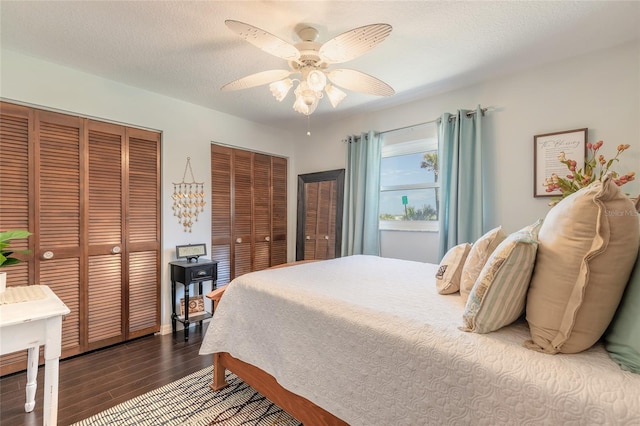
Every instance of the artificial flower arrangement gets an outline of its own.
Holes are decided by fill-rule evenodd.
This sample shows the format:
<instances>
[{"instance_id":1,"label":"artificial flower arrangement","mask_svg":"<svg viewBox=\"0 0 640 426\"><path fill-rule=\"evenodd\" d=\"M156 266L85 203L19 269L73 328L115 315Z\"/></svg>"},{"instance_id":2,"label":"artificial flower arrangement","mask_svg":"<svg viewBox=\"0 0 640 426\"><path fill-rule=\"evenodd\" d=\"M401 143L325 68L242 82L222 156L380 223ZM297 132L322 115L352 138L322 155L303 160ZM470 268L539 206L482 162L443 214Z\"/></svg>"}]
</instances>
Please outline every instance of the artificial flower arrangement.
<instances>
[{"instance_id":1,"label":"artificial flower arrangement","mask_svg":"<svg viewBox=\"0 0 640 426\"><path fill-rule=\"evenodd\" d=\"M576 169L577 163L575 160L567 159L562 151L558 157L560 162L566 165L570 173L563 178L554 173L549 177L545 179L546 192L550 193L559 190L562 192L561 196L549 203L550 207L556 204L562 199L597 180L601 182L607 174L611 174L614 181L619 187L635 179L635 172L629 172L624 175L620 175L611 168L614 162L618 162L620 154L629 148L630 144L622 144L618 145L616 155L608 161L602 154L597 154L603 143L602 139L595 143L586 143L587 152L584 169Z\"/></svg>"}]
</instances>

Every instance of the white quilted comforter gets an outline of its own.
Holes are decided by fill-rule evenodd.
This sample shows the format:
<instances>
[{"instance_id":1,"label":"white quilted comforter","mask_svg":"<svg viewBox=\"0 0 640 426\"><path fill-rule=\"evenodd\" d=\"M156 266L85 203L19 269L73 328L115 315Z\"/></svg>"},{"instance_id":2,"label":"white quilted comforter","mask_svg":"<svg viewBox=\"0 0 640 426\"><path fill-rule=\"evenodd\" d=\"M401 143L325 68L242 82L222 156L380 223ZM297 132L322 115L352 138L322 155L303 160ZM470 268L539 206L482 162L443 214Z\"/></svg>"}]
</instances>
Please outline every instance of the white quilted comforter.
<instances>
[{"instance_id":1,"label":"white quilted comforter","mask_svg":"<svg viewBox=\"0 0 640 426\"><path fill-rule=\"evenodd\" d=\"M226 352L273 375L282 386L312 401L352 425L433 425L456 424L491 425L566 425L640 425L640 376L620 369L608 356L601 344L581 354L549 355L525 349L522 344L529 336L526 322L521 322L486 335L459 331L464 306L459 295L437 295L434 279L437 265L368 256L354 256L338 259L252 273L234 280L226 291L200 349L200 354Z\"/></svg>"}]
</instances>

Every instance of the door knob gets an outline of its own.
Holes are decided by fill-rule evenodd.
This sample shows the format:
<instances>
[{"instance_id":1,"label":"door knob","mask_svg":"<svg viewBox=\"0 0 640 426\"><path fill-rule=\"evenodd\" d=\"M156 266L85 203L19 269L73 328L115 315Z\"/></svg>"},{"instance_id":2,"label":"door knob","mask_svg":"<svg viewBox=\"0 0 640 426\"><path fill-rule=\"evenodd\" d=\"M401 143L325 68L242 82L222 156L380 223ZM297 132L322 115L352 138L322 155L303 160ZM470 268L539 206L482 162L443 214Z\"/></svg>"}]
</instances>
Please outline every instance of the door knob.
<instances>
[{"instance_id":1,"label":"door knob","mask_svg":"<svg viewBox=\"0 0 640 426\"><path fill-rule=\"evenodd\" d=\"M120 246L114 246L111 251L112 254L117 254L121 253L122 250Z\"/></svg>"},{"instance_id":2,"label":"door knob","mask_svg":"<svg viewBox=\"0 0 640 426\"><path fill-rule=\"evenodd\" d=\"M311 237L307 235L306 238L306 240L310 240L311 238Z\"/></svg>"},{"instance_id":3,"label":"door knob","mask_svg":"<svg viewBox=\"0 0 640 426\"><path fill-rule=\"evenodd\" d=\"M242 238L237 238L236 241L236 243L242 243Z\"/></svg>"},{"instance_id":4,"label":"door knob","mask_svg":"<svg viewBox=\"0 0 640 426\"><path fill-rule=\"evenodd\" d=\"M268 236L266 236L265 239L265 241L269 242L270 241L270 237Z\"/></svg>"},{"instance_id":5,"label":"door knob","mask_svg":"<svg viewBox=\"0 0 640 426\"><path fill-rule=\"evenodd\" d=\"M47 260L49 260L53 258L54 257L54 253L51 251L45 251L42 255L42 259Z\"/></svg>"}]
</instances>

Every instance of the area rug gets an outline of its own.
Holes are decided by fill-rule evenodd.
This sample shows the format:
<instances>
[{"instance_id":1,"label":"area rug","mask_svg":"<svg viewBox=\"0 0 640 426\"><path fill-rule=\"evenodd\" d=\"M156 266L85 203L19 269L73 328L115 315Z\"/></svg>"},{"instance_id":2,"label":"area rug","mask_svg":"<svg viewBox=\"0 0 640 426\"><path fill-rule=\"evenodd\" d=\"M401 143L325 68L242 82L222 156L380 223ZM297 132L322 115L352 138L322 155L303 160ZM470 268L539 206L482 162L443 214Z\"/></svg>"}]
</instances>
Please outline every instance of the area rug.
<instances>
[{"instance_id":1,"label":"area rug","mask_svg":"<svg viewBox=\"0 0 640 426\"><path fill-rule=\"evenodd\" d=\"M77 423L72 426L116 426L175 425L198 426L236 425L267 426L273 425L284 426L298 426L302 424L296 420L229 371L226 376L229 386L215 393L209 388L212 378L212 367L207 367L184 378L120 404Z\"/></svg>"}]
</instances>

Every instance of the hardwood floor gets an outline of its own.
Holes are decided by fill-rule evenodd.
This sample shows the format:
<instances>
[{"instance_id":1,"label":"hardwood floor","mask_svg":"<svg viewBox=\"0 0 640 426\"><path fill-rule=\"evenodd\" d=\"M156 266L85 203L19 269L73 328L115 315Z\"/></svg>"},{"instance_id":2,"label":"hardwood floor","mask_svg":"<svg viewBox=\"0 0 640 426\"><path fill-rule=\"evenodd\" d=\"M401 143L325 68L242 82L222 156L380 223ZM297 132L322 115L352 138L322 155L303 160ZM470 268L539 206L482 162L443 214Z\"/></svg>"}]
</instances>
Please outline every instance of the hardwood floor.
<instances>
[{"instance_id":1,"label":"hardwood floor","mask_svg":"<svg viewBox=\"0 0 640 426\"><path fill-rule=\"evenodd\" d=\"M135 340L60 361L58 425L65 426L81 420L134 397L162 386L212 364L212 355L200 356L198 352L206 328L206 324L201 328L191 328L189 342L184 342L183 333L143 337ZM17 373L0 378L0 425L5 426L21 426L42 425L43 401L44 367L38 369L38 384L35 410L30 413L24 413L26 372Z\"/></svg>"}]
</instances>

